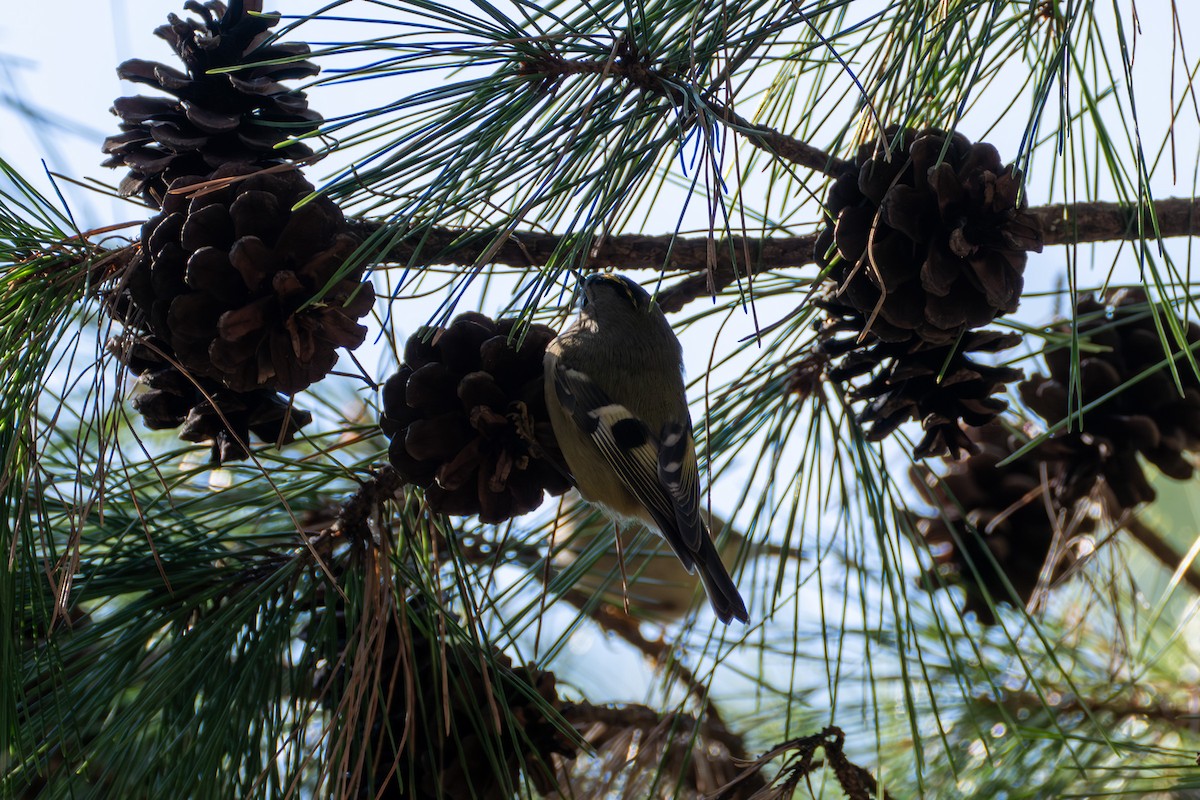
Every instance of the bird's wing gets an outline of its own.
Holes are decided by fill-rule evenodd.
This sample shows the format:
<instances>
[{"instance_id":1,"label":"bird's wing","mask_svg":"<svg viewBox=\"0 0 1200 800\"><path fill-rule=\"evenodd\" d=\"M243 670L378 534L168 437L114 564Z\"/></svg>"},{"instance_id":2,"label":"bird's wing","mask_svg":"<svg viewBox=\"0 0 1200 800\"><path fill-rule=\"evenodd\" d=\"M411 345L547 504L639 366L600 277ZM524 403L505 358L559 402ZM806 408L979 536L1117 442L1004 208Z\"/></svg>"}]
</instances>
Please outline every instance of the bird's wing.
<instances>
[{"instance_id":1,"label":"bird's wing","mask_svg":"<svg viewBox=\"0 0 1200 800\"><path fill-rule=\"evenodd\" d=\"M689 420L687 424L671 422L664 425L660 437L658 471L660 482L667 490L672 500L679 532L685 544L694 552L699 551L702 539L707 533L700 514L699 469Z\"/></svg>"},{"instance_id":2,"label":"bird's wing","mask_svg":"<svg viewBox=\"0 0 1200 800\"><path fill-rule=\"evenodd\" d=\"M645 423L624 406L615 402L585 374L558 363L554 369L554 388L559 401L577 428L589 438L626 487L647 510L665 538L689 572L694 568L694 555L699 549L703 529L698 516L698 488L695 502L681 510L675 498L676 489L667 485L663 478L665 467L673 467L664 473L673 477L680 492L685 490L687 469L680 469L674 464L681 447L677 441L665 451L671 460L665 462L660 454L660 443ZM694 517L698 525L681 526L681 521Z\"/></svg>"}]
</instances>

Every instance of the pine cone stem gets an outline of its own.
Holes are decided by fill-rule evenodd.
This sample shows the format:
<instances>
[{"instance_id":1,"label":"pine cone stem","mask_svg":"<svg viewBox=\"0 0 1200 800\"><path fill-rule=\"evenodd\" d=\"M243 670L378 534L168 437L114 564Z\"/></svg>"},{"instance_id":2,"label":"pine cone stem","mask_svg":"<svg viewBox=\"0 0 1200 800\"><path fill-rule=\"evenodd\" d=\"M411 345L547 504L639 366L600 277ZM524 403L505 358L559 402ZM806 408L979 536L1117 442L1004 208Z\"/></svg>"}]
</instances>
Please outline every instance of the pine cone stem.
<instances>
[{"instance_id":1,"label":"pine cone stem","mask_svg":"<svg viewBox=\"0 0 1200 800\"><path fill-rule=\"evenodd\" d=\"M351 542L368 542L371 537L369 521L388 501L396 500L404 482L394 468L389 465L385 465L376 470L372 470L370 478L364 481L349 499L345 501L338 513L337 520L341 531Z\"/></svg>"}]
</instances>

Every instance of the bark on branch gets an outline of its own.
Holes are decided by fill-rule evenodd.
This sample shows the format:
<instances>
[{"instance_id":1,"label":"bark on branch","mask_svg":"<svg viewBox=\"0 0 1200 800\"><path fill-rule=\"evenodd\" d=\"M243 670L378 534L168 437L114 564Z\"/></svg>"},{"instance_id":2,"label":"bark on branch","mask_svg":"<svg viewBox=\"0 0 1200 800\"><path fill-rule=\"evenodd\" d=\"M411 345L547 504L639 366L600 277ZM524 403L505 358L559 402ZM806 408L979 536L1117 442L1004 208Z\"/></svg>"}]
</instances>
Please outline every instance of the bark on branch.
<instances>
[{"instance_id":1,"label":"bark on branch","mask_svg":"<svg viewBox=\"0 0 1200 800\"><path fill-rule=\"evenodd\" d=\"M597 241L582 269L596 269L610 266L625 270L648 269L693 272L660 294L659 303L668 312L678 311L693 300L728 287L739 278L770 270L802 267L812 263L816 235L755 237L679 237L672 235L625 234L608 236ZM1045 246L1190 236L1200 234L1200 202L1195 198L1170 198L1155 202L1153 217L1146 208L1140 214L1134 205L1106 202L1048 205L1030 209L1042 222ZM494 246L494 234L459 229L436 228L393 242L379 260L411 266L471 265ZM489 258L490 263L525 268L545 266L565 238L551 233L518 231L509 236ZM380 232L381 222L357 222L357 232L364 236Z\"/></svg>"}]
</instances>

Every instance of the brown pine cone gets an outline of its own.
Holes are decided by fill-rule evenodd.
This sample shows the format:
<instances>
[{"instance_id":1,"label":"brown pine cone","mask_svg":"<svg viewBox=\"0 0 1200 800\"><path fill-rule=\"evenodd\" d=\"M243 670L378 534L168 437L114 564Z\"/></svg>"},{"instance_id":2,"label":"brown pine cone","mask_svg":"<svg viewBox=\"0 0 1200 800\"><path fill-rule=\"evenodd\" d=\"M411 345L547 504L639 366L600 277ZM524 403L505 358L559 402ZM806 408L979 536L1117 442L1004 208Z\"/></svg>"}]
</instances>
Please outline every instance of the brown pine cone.
<instances>
[{"instance_id":1,"label":"brown pine cone","mask_svg":"<svg viewBox=\"0 0 1200 800\"><path fill-rule=\"evenodd\" d=\"M373 758L370 783L361 787L359 797L420 799L469 798L508 800L523 770L538 788L547 793L556 788L551 770L553 755L574 757L577 747L531 697L538 696L551 708L562 709L554 674L529 667L513 668L510 658L494 649L485 674L476 646L455 636L455 626L440 626L424 602L416 600L410 601L404 624L397 614L390 614L382 630L381 655L344 653L346 643L363 641L342 633L343 651L325 659L327 664L346 665L317 671L314 689L328 708L338 709L357 670L378 671L370 680L378 686L384 714L375 715L359 746ZM513 721L496 731L492 706L506 708ZM346 630L345 614L339 609L335 622L340 632ZM434 638L441 629L447 631L445 641Z\"/></svg>"},{"instance_id":2,"label":"brown pine cone","mask_svg":"<svg viewBox=\"0 0 1200 800\"><path fill-rule=\"evenodd\" d=\"M1051 583L1061 578L1078 558L1078 550L1073 546L1076 537L1091 532L1094 523L1086 517L1076 521L1072 506L1055 505L1057 520L1047 512L1045 488L1042 484L1040 451L1035 450L1004 466L996 466L1028 441L997 422L968 431L978 452L964 460L950 463L945 474L939 477L926 467L913 468L912 479L924 499L938 511L931 517L913 516L912 527L933 555L937 576L926 576L923 585L931 591L947 581L961 584L966 592L965 612L973 612L984 625L996 622L984 590L994 603L1013 601L1001 575L1005 576L1021 602L1027 606L1037 589L1047 557L1056 557L1048 572ZM1054 554L1056 530L1077 522L1075 529L1065 531Z\"/></svg>"},{"instance_id":3,"label":"brown pine cone","mask_svg":"<svg viewBox=\"0 0 1200 800\"><path fill-rule=\"evenodd\" d=\"M862 145L855 160L855 169L841 176L830 189L826 202L827 225L819 234L815 254L818 265L828 269L839 302L861 313L872 335L885 342L918 342L936 346L950 345L966 330L985 326L1000 314L1015 311L1019 300L1028 250L1041 251L1042 235L1038 219L1024 210L1021 173L1013 166L1004 167L995 148L985 143L971 144L965 137L932 128L918 131L893 127L887 130L890 152L873 143Z\"/></svg>"},{"instance_id":4,"label":"brown pine cone","mask_svg":"<svg viewBox=\"0 0 1200 800\"><path fill-rule=\"evenodd\" d=\"M147 390L133 398L132 407L142 415L146 426L155 431L182 427L178 437L188 442L211 442L211 462L216 465L247 458L251 432L265 443L277 445L293 441L298 430L313 420L307 411L293 407L287 399L272 391L262 389L249 392L236 392L208 379L189 377L167 362L160 354L165 346L149 337L130 337L126 341L110 340L107 348L133 372L139 375L138 383Z\"/></svg>"},{"instance_id":5,"label":"brown pine cone","mask_svg":"<svg viewBox=\"0 0 1200 800\"><path fill-rule=\"evenodd\" d=\"M1115 391L1115 395L1078 417L1049 440L1057 457L1056 489L1066 502L1087 495L1100 477L1122 509L1156 498L1138 460L1139 454L1169 477L1186 481L1196 469L1185 453L1200 450L1200 380L1186 358L1176 360L1177 385L1145 293L1139 289L1116 292L1103 303L1091 297L1081 298L1076 307L1077 331L1080 340L1102 349L1079 351L1079 379L1082 392L1071 397L1072 361L1068 346L1045 352L1049 375L1036 375L1018 385L1022 400L1051 426ZM1194 353L1200 341L1200 324L1178 320ZM1070 323L1063 323L1058 330L1069 334ZM1164 319L1163 330L1170 330Z\"/></svg>"},{"instance_id":6,"label":"brown pine cone","mask_svg":"<svg viewBox=\"0 0 1200 800\"><path fill-rule=\"evenodd\" d=\"M419 333L407 340L403 366L384 384L382 428L391 439L389 459L404 481L424 488L427 502L433 511L454 515L478 515L483 522L496 523L530 512L541 504L544 492L559 496L570 488L544 402L542 363L546 345L556 336L546 325L530 325L519 348L507 340L517 321L509 319L495 321L480 313L458 315L448 328Z\"/></svg>"},{"instance_id":7,"label":"brown pine cone","mask_svg":"<svg viewBox=\"0 0 1200 800\"><path fill-rule=\"evenodd\" d=\"M356 321L369 312L374 300L372 287L359 270L340 278L319 301L313 302L359 245L336 204L320 196L292 211L292 206L314 190L298 172L256 173L251 166L231 164L217 170L208 181L188 177L174 182L161 212L143 225L141 251L131 264L125 297L110 302L110 307L127 309L122 321L133 330L147 330L169 345L181 365L194 375L211 379L235 391L250 392L262 389L293 394L324 378L336 363L338 347L353 349L363 342L367 329ZM185 190L202 183L219 187L189 193Z\"/></svg>"},{"instance_id":8,"label":"brown pine cone","mask_svg":"<svg viewBox=\"0 0 1200 800\"><path fill-rule=\"evenodd\" d=\"M866 427L867 439L879 442L908 420L918 421L925 433L912 452L916 458L947 455L957 460L963 452L976 453L976 445L959 423L978 427L990 422L1007 408L1007 402L995 395L1003 390L1004 385L1023 376L1019 369L980 363L971 358L970 353L993 353L1013 347L1021 341L1020 335L989 330L965 332L957 342L935 347L914 342L889 342L870 337L865 345L858 339L864 323L862 313L833 301L816 300L829 314L820 325L816 354L838 361L825 371L828 379L850 384L849 398L866 402L857 415L858 422Z\"/></svg>"},{"instance_id":9,"label":"brown pine cone","mask_svg":"<svg viewBox=\"0 0 1200 800\"><path fill-rule=\"evenodd\" d=\"M214 0L204 3L188 0L184 7L203 18L201 22L169 15L169 22L154 33L168 42L186 67L186 73L156 62L132 59L117 67L120 78L152 86L171 97L131 96L117 99L111 111L121 118L121 133L106 138L102 151L109 155L103 166L130 168L120 185L121 195L141 194L152 207L162 206L168 186L181 177L204 177L227 163L244 163L264 167L311 156L311 147L295 141L276 148L291 137L317 130L323 118L308 108L306 95L279 82L317 75L319 67L302 58L310 53L307 44L266 42L279 17L251 15L262 10L261 0L232 0L228 7Z\"/></svg>"},{"instance_id":10,"label":"brown pine cone","mask_svg":"<svg viewBox=\"0 0 1200 800\"><path fill-rule=\"evenodd\" d=\"M1004 401L992 396L1021 374L1017 370L980 364L967 356L972 352L996 352L1017 344L1019 336L972 331L1017 308L1028 250L1041 250L1042 242L1039 220L1024 210L1019 170L1003 166L994 147L935 129L915 130L892 127L887 132L891 153L874 143L861 146L852 170L835 181L826 200L827 225L818 236L815 260L829 275L827 298L817 302L828 314L820 326L818 352L838 361L826 372L832 380L867 379L850 391L851 398L867 401L858 417L872 440L879 440L908 420L919 420L926 433L913 452L919 457L975 451L958 424L984 425L1007 407Z\"/></svg>"}]
</instances>

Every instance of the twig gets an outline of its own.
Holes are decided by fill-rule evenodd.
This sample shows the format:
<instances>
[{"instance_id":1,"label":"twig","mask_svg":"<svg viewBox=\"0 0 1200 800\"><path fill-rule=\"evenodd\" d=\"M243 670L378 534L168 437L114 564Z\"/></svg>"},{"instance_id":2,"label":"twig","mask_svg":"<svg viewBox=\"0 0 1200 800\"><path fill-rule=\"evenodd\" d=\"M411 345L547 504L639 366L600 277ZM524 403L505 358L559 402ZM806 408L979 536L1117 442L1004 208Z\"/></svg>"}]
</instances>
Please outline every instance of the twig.
<instances>
[{"instance_id":1,"label":"twig","mask_svg":"<svg viewBox=\"0 0 1200 800\"><path fill-rule=\"evenodd\" d=\"M718 117L730 124L734 130L744 135L752 145L781 159L822 173L829 176L836 177L854 168L853 162L837 158L804 142L766 126L750 122L723 104L710 100L708 104Z\"/></svg>"},{"instance_id":2,"label":"twig","mask_svg":"<svg viewBox=\"0 0 1200 800\"><path fill-rule=\"evenodd\" d=\"M719 711L709 696L709 685L698 678L675 654L673 647L660 638L656 641L649 640L641 632L636 620L606 603L597 603L593 598L578 590L572 589L563 593L563 598L598 624L604 631L615 634L637 649L656 667L665 667L674 671L690 693L700 704L707 718L720 721Z\"/></svg>"},{"instance_id":3,"label":"twig","mask_svg":"<svg viewBox=\"0 0 1200 800\"><path fill-rule=\"evenodd\" d=\"M369 523L371 516L377 512L384 502L396 499L397 493L404 484L403 478L389 465L373 471L371 475L343 505L338 513L337 524L343 535L351 542L359 542L368 541L372 538Z\"/></svg>"},{"instance_id":4,"label":"twig","mask_svg":"<svg viewBox=\"0 0 1200 800\"><path fill-rule=\"evenodd\" d=\"M753 146L790 163L835 177L852 168L853 164L838 158L807 143L764 125L755 124L738 115L733 109L691 87L686 91L679 87L688 83L687 77L656 68L647 59L639 58L629 40L619 43L617 58L567 60L548 52L541 57L524 61L522 73L539 76L552 85L568 75L590 74L623 79L645 92L664 99L694 114L698 104L706 106L712 116L746 138Z\"/></svg>"},{"instance_id":5,"label":"twig","mask_svg":"<svg viewBox=\"0 0 1200 800\"><path fill-rule=\"evenodd\" d=\"M739 794L745 780L758 776L764 766L786 752L791 754L771 782L775 789L769 794L757 794L753 797L792 797L800 782L824 764L814 758L817 750L821 748L843 791L850 800L869 800L873 797L890 798L886 791L880 793L877 782L868 770L851 762L844 753L845 733L837 726L828 726L817 734L789 740L772 748L755 760L746 762L746 769L735 779L710 796L708 800L730 800Z\"/></svg>"}]
</instances>

